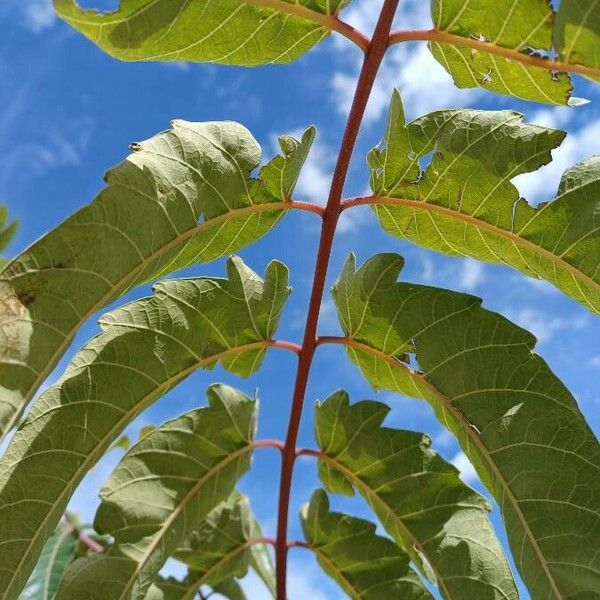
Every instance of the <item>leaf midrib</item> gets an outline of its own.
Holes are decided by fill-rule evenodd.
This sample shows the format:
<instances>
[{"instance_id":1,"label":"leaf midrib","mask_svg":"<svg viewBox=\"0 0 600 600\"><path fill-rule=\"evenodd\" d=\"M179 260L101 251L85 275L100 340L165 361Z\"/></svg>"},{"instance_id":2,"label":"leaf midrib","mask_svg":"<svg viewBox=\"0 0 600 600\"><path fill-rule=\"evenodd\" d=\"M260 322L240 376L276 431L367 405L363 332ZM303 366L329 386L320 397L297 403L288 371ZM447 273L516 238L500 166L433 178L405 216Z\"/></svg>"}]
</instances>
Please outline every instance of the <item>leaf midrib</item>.
<instances>
[{"instance_id":1,"label":"leaf midrib","mask_svg":"<svg viewBox=\"0 0 600 600\"><path fill-rule=\"evenodd\" d=\"M266 349L272 345L272 341L255 342L229 349L206 358L198 362L170 378L136 403L136 407L142 406L156 394L160 393L174 383L196 370L228 356L239 354L249 351L262 348ZM50 515L52 511L69 492L79 473L88 471L94 463L99 452L97 448L102 444L113 439L113 432L118 431L122 424L127 424L136 411L132 409L123 414L121 418L99 442L94 450L90 453L72 478L65 483L64 490L52 505L47 514ZM37 529L21 559L15 568L13 575L6 585L4 598L8 597L12 587L23 563L29 555L31 549L44 529L48 519L44 519Z\"/></svg>"},{"instance_id":2,"label":"leaf midrib","mask_svg":"<svg viewBox=\"0 0 600 600\"><path fill-rule=\"evenodd\" d=\"M423 548L420 542L406 526L400 516L396 514L390 505L378 495L376 491L371 489L368 484L335 458L323 451L318 458L327 462L357 486L362 489L367 497L372 499L374 503L380 506L386 514L391 515L392 519L400 528L404 532L404 536L410 540L426 557L428 554ZM432 562L428 560L429 565L436 575L437 584L443 591L446 598L452 598L445 584L444 579L438 571Z\"/></svg>"},{"instance_id":3,"label":"leaf midrib","mask_svg":"<svg viewBox=\"0 0 600 600\"><path fill-rule=\"evenodd\" d=\"M379 195L364 198L364 204L368 204L376 208L379 205L387 205L406 206L428 212L439 213L465 223L471 224L477 228L487 229L498 235L509 239L513 242L548 258L551 262L559 264L563 268L584 281L590 287L600 292L600 284L593 279L559 256L554 254L549 250L526 239L508 230L479 219L476 217L425 201L389 197Z\"/></svg>"},{"instance_id":4,"label":"leaf midrib","mask_svg":"<svg viewBox=\"0 0 600 600\"><path fill-rule=\"evenodd\" d=\"M0 441L12 430L39 387L54 367L56 362L63 354L65 350L72 340L72 336L79 327L84 322L98 310L104 306L112 299L115 292L133 281L149 265L163 254L175 247L214 225L218 225L241 216L281 209L283 211L295 208L294 203L288 200L271 203L255 204L228 212L208 220L178 235L166 244L155 251L111 287L105 295L80 317L76 325L66 332L61 332L64 336L63 340L52 355L46 362L46 367L40 371L27 393L23 398L22 404L0 432Z\"/></svg>"},{"instance_id":5,"label":"leaf midrib","mask_svg":"<svg viewBox=\"0 0 600 600\"><path fill-rule=\"evenodd\" d=\"M555 60L528 55L511 48L502 46L489 42L483 42L438 29L417 31L401 31L391 35L390 44L408 41L428 41L432 43L445 43L455 47L465 47L493 55L498 55L510 60L549 71L572 72L596 78L600 76L600 68L591 67L577 63L563 62Z\"/></svg>"},{"instance_id":6,"label":"leaf midrib","mask_svg":"<svg viewBox=\"0 0 600 600\"><path fill-rule=\"evenodd\" d=\"M228 465L248 453L252 452L253 448L251 440L247 440L248 443L234 452L225 456L225 458L207 471L188 492L159 529L154 536L154 540L143 554L141 558L137 560L137 566L131 575L127 584L119 596L119 600L126 600L129 591L136 581L138 576L156 549L163 542L163 537L168 531L175 520L181 515L188 505L202 489L206 482L215 476ZM212 567L209 572L219 565L231 557L226 557ZM236 551L230 556L236 556L246 545L236 548ZM202 576L203 581L206 577L208 572ZM199 585L203 585L201 580Z\"/></svg>"},{"instance_id":7,"label":"leaf midrib","mask_svg":"<svg viewBox=\"0 0 600 600\"><path fill-rule=\"evenodd\" d=\"M242 4L271 9L278 12L288 14L314 23L320 27L331 31L335 31L346 37L365 51L368 41L351 26L337 18L337 13L322 13L296 3L289 3L282 0L236 0ZM71 16L65 17L68 21L84 25L92 25L101 29L108 24L116 24L128 21L134 15L130 15L129 17L121 19L116 19L103 23L98 23L94 21ZM154 4L161 0L155 0ZM104 13L105 16L111 13Z\"/></svg>"},{"instance_id":8,"label":"leaf midrib","mask_svg":"<svg viewBox=\"0 0 600 600\"><path fill-rule=\"evenodd\" d=\"M366 344L351 339L339 340L347 346L372 355L385 361L393 367L403 370L413 382L418 382L436 396L447 410L454 416L457 421L463 425L462 430L478 449L502 487L504 495L508 498L522 527L525 534L534 550L539 563L546 575L549 584L557 598L563 598L543 554L523 513L520 506L512 492L508 483L491 458L487 448L482 442L480 437L470 425L466 418L438 388L426 378L424 374L420 375L391 356Z\"/></svg>"}]
</instances>

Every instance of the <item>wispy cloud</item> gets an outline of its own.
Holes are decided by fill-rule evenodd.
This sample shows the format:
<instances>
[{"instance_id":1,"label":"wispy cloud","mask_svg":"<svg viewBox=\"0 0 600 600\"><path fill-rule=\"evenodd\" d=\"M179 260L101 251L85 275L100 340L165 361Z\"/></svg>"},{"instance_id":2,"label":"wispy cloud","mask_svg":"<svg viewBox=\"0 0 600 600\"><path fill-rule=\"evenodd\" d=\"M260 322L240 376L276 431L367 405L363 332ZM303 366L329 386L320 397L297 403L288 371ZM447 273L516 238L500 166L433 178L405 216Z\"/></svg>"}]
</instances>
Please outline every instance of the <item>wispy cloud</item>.
<instances>
[{"instance_id":1,"label":"wispy cloud","mask_svg":"<svg viewBox=\"0 0 600 600\"><path fill-rule=\"evenodd\" d=\"M47 129L40 129L37 135L16 143L0 144L0 149L4 155L3 163L0 168L0 191L9 187L13 190L24 181L29 179L32 175L37 176L44 174L49 169L68 165L75 166L80 164L81 157L88 147L95 124L94 120L89 117L72 118L68 123L56 124Z\"/></svg>"},{"instance_id":2,"label":"wispy cloud","mask_svg":"<svg viewBox=\"0 0 600 600\"><path fill-rule=\"evenodd\" d=\"M552 199L555 195L564 171L581 161L591 156L600 154L600 118L587 120L580 128L571 131L560 147L552 152L553 159L550 164L535 172L516 177L513 182L518 188L522 196L534 204ZM577 112L571 108L558 108L556 109L544 109L534 114L531 122L544 126L556 129L562 129L567 127L575 116Z\"/></svg>"},{"instance_id":3,"label":"wispy cloud","mask_svg":"<svg viewBox=\"0 0 600 600\"><path fill-rule=\"evenodd\" d=\"M460 476L463 481L468 484L473 484L479 481L478 476L473 466L463 451L459 451L454 457L451 462L460 472Z\"/></svg>"},{"instance_id":4,"label":"wispy cloud","mask_svg":"<svg viewBox=\"0 0 600 600\"><path fill-rule=\"evenodd\" d=\"M486 280L485 271L485 267L483 263L470 258L464 260L460 268L459 275L459 283L462 288L468 291L472 291L478 288Z\"/></svg>"},{"instance_id":5,"label":"wispy cloud","mask_svg":"<svg viewBox=\"0 0 600 600\"><path fill-rule=\"evenodd\" d=\"M506 315L509 319L535 335L539 343L541 344L551 341L557 333L564 332L575 331L584 329L589 323L587 316L581 316L573 317L552 315L532 307L526 307L521 309L504 311Z\"/></svg>"},{"instance_id":6,"label":"wispy cloud","mask_svg":"<svg viewBox=\"0 0 600 600\"><path fill-rule=\"evenodd\" d=\"M385 112L389 103L392 89L396 86L401 92L408 118L413 118L434 110L450 106L454 108L471 104L480 94L480 90L460 90L453 83L451 78L430 53L426 44L420 43L400 44L390 50L378 74L365 115L365 123L372 123L380 119ZM353 97L356 80L360 65L359 57L355 57L351 63L336 72L331 81L332 97L338 111L342 114L347 114ZM344 14L352 24L364 31L371 32L373 25L373 15L377 14L372 5L372 0L364 0ZM406 4L404 12L399 15L400 19L406 17L401 26L406 29L408 21L413 27L430 27L430 20L428 3L413 1ZM342 51L347 51L346 45L338 41L334 46ZM427 86L422 85L426 76Z\"/></svg>"},{"instance_id":7,"label":"wispy cloud","mask_svg":"<svg viewBox=\"0 0 600 600\"><path fill-rule=\"evenodd\" d=\"M0 11L1 16L7 16L13 18L23 27L34 33L39 33L53 26L56 21L56 17L52 5L52 0L4 0L4 4Z\"/></svg>"}]
</instances>

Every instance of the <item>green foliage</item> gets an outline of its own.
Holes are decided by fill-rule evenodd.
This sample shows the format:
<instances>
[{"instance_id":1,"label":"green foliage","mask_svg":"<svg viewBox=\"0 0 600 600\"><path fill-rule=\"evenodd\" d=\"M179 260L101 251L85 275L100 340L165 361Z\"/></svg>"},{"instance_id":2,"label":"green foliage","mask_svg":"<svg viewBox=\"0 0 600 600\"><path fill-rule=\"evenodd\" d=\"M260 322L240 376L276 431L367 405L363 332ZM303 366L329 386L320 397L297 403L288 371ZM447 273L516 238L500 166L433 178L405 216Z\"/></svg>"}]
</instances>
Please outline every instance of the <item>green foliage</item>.
<instances>
[{"instance_id":1,"label":"green foliage","mask_svg":"<svg viewBox=\"0 0 600 600\"><path fill-rule=\"evenodd\" d=\"M372 205L385 230L394 235L453 256L470 256L481 260L510 265L530 276L546 279L594 312L600 312L600 274L596 251L600 245L600 214L598 210L598 197L600 193L600 156L590 159L565 171L556 199L534 208L521 198L511 179L517 175L533 171L551 161L551 151L561 143L566 135L562 132L522 123L522 114L506 111L437 111L406 124L400 94L394 91L386 131L381 145L370 153L371 185L374 194L382 198L382 203ZM419 162L431 153L431 161L422 172ZM487 151L493 140L494 152Z\"/></svg>"},{"instance_id":2,"label":"green foliage","mask_svg":"<svg viewBox=\"0 0 600 600\"><path fill-rule=\"evenodd\" d=\"M20 600L53 600L64 572L71 561L75 558L78 539L77 534L73 527L64 525L57 528L55 532L48 540L44 546L36 566L21 594Z\"/></svg>"},{"instance_id":3,"label":"green foliage","mask_svg":"<svg viewBox=\"0 0 600 600\"><path fill-rule=\"evenodd\" d=\"M288 293L286 267L275 261L268 266L264 282L237 258L229 261L229 279L202 278L174 280L157 284L154 297L138 300L101 318L103 332L89 342L73 359L62 379L37 400L27 418L13 437L4 457L0 474L0 509L1 537L6 544L0 581L7 598L21 585L27 569L15 570L17 565L34 565L48 529L52 530L60 518L77 484L133 418L177 383L199 368L210 369L218 362L226 369L241 376L249 375L258 369L268 347ZM53 475L59 468L60 478ZM128 393L123 393L125 381Z\"/></svg>"},{"instance_id":4,"label":"green foliage","mask_svg":"<svg viewBox=\"0 0 600 600\"><path fill-rule=\"evenodd\" d=\"M436 29L448 34L447 41L431 41L430 48L434 56L452 76L456 85L462 88L483 87L499 93L552 104L578 103L571 96L572 85L568 75L518 61L520 53L529 55L533 52L556 52L560 60L568 64L576 64L592 67L600 67L600 17L594 2L586 3L579 0L561 0L557 19L548 0L497 0L493 2L486 0L432 0L432 17ZM453 36L467 40L477 40L478 44L463 46ZM504 54L494 52L495 47L512 51Z\"/></svg>"},{"instance_id":5,"label":"green foliage","mask_svg":"<svg viewBox=\"0 0 600 600\"><path fill-rule=\"evenodd\" d=\"M12 261L0 275L0 298L6 310L2 315L0 345L1 378L0 383L0 437L16 425L24 407L66 350L79 326L96 311L134 287L195 263L209 261L236 251L264 235L285 212L301 167L314 137L314 128L308 128L300 143L287 135L280 139L284 155L276 157L261 169L257 179L250 174L260 163L262 149L243 126L230 122L196 123L173 121L173 128L146 141L132 145L133 154L106 175L107 185L91 204L83 208Z\"/></svg>"},{"instance_id":6,"label":"green foliage","mask_svg":"<svg viewBox=\"0 0 600 600\"><path fill-rule=\"evenodd\" d=\"M238 479L249 469L256 424L257 403L234 389L219 384L208 389L209 406L191 411L159 427L129 450L105 484L100 493L102 501L95 518L94 527L100 534L110 534L114 541L108 552L76 561L66 575L56 600L85 598L143 599L159 570L170 556L174 555L202 574L201 583L217 582L225 576L245 575L247 557L239 555L224 565L219 557L229 554L231 542L239 547L239 535L243 533L242 509L247 523L249 509L238 496L226 503L214 514L207 514L231 495Z\"/></svg>"},{"instance_id":7,"label":"green foliage","mask_svg":"<svg viewBox=\"0 0 600 600\"><path fill-rule=\"evenodd\" d=\"M397 1L385 0L372 41L338 17L346 0L123 0L113 13L82 9L75 0L54 0L58 15L108 53L124 60L208 61L249 66L297 59L334 30L364 49L365 58L326 209L293 199L294 188L316 133L310 126L300 139L280 137L281 154L260 168L262 150L249 132L236 122L174 123L172 129L130 146L133 154L106 175L106 186L95 199L4 267L0 273L0 437L15 429L30 400L66 351L79 327L98 310L143 283L154 282L153 293L100 317L100 332L75 353L60 379L37 398L0 458L0 596L1 600L194 600L214 593L231 600L248 600L239 582L252 568L274 598L285 600L286 553L300 547L309 551L349 597L358 600L431 600L433 587L444 600L517 600L518 592L505 554L488 519L489 503L460 480L457 470L432 450L428 435L383 426L389 407L371 400L350 404L346 392L336 392L315 408L316 449L295 447L313 356L323 342L341 343L371 385L428 401L440 422L452 432L500 508L514 560L534 600L592 600L600 592L600 446L570 393L534 351L535 337L482 306L480 299L448 290L396 281L404 260L395 254L379 254L357 269L352 254L332 291L344 337L321 336L317 326L331 248L340 211L369 203L388 233L447 254L504 264L550 282L593 312L600 312L599 157L591 158L566 170L555 200L534 208L519 196L511 178L548 164L564 133L523 123L522 115L509 111L442 110L406 123L399 92L394 92L384 141L368 155L373 196L343 200L342 188L373 80L390 43L423 39L460 87L478 87L536 101L574 104L568 71L600 81L600 6L597 1L561 0L556 16L548 0L432 0L434 30L390 32ZM273 339L289 293L287 268L276 260L267 265L264 281L237 257L227 261L227 279L206 277L155 281L179 269L227 256L261 238L291 209L307 210L324 218L303 345ZM139 414L196 370L219 367L240 378L255 374L272 346L300 355L286 442L254 439L259 401L221 383L208 388L208 403L158 426L145 426L133 446L123 432ZM294 460L299 455L316 457L320 479L329 493L363 496L387 536L376 535L377 524L329 509L327 492L318 489L300 513L306 542L287 540L287 518ZM264 537L247 498L236 490L255 449L269 446L282 451L277 539ZM118 446L126 453L101 490L93 540L59 523L77 486L104 454ZM170 558L187 567L184 580L167 577L161 571ZM16 229L0 207L0 251ZM269 545L275 545L276 570Z\"/></svg>"},{"instance_id":8,"label":"green foliage","mask_svg":"<svg viewBox=\"0 0 600 600\"><path fill-rule=\"evenodd\" d=\"M432 596L423 585L409 565L409 557L389 539L375 535L375 525L367 521L341 513L330 512L328 498L324 491L318 489L313 495L310 502L301 509L301 519L305 537L309 546L315 553L318 561L325 572L337 582L350 599L357 600L388 600L392 598L400 598L408 600L431 600Z\"/></svg>"},{"instance_id":9,"label":"green foliage","mask_svg":"<svg viewBox=\"0 0 600 600\"><path fill-rule=\"evenodd\" d=\"M356 271L354 257L350 257L333 292L341 324L350 341L347 353L375 389L386 389L429 401L439 419L457 438L502 511L514 558L534 597L573 596L600 588L600 557L586 551L595 544L600 526L600 516L594 509L600 500L600 446L580 413L575 400L533 349L536 338L499 315L481 308L479 299L451 291L395 281L404 261L394 254L376 255ZM419 367L411 367L407 361L412 354Z\"/></svg>"},{"instance_id":10,"label":"green foliage","mask_svg":"<svg viewBox=\"0 0 600 600\"><path fill-rule=\"evenodd\" d=\"M58 15L109 54L123 60L148 60L210 62L250 66L271 63L287 63L299 57L328 35L332 26L331 17L346 0L220 0L216 2L209 0L122 0L117 11L103 14L93 10L82 10L75 0L53 0Z\"/></svg>"},{"instance_id":11,"label":"green foliage","mask_svg":"<svg viewBox=\"0 0 600 600\"><path fill-rule=\"evenodd\" d=\"M9 244L17 228L17 222L8 223L8 211L6 207L0 205L0 252L2 252ZM0 256L0 269L6 264L6 260Z\"/></svg>"},{"instance_id":12,"label":"green foliage","mask_svg":"<svg viewBox=\"0 0 600 600\"><path fill-rule=\"evenodd\" d=\"M558 50L560 58L568 63L590 66L600 68L600 12L595 1L583 2L579 0L562 0L558 8L555 24L554 33L555 46ZM599 76L595 77L594 80L600 80Z\"/></svg>"},{"instance_id":13,"label":"green foliage","mask_svg":"<svg viewBox=\"0 0 600 600\"><path fill-rule=\"evenodd\" d=\"M405 551L423 575L439 587L445 598L470 600L476 598L517 599L518 595L509 567L487 517L489 503L459 480L457 470L430 449L431 441L425 434L382 427L381 423L389 411L389 407L378 402L364 401L350 406L346 392L337 392L316 407L316 437L322 456L319 466L319 475L328 491L351 495L355 488L368 502L389 534ZM457 547L453 541L459 539L462 543Z\"/></svg>"}]
</instances>

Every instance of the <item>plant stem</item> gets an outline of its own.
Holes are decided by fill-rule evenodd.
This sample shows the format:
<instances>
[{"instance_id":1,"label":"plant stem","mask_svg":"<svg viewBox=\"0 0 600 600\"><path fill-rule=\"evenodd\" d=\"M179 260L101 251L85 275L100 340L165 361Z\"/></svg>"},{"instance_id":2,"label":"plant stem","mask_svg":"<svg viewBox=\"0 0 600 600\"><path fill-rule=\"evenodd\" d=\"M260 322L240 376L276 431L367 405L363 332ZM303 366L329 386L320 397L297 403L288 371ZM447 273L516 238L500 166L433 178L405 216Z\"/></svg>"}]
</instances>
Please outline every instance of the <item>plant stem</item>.
<instances>
[{"instance_id":1,"label":"plant stem","mask_svg":"<svg viewBox=\"0 0 600 600\"><path fill-rule=\"evenodd\" d=\"M567 63L543 57L527 54L489 42L461 36L437 29L429 30L416 30L398 31L391 34L389 40L390 45L397 43L411 41L425 41L445 43L455 46L468 48L499 56L532 66L558 72L571 72L592 77L600 77L600 69L573 63Z\"/></svg>"},{"instance_id":2,"label":"plant stem","mask_svg":"<svg viewBox=\"0 0 600 600\"><path fill-rule=\"evenodd\" d=\"M341 145L324 214L302 347L300 351L287 433L282 455L281 477L280 482L276 547L277 600L286 600L287 547L287 537L290 497L294 463L296 458L296 445L309 373L317 343L316 336L319 312L322 300L333 241L337 224L341 210L341 199L351 158L374 81L388 46L390 30L399 0L385 0L372 38L366 50L364 59Z\"/></svg>"}]
</instances>

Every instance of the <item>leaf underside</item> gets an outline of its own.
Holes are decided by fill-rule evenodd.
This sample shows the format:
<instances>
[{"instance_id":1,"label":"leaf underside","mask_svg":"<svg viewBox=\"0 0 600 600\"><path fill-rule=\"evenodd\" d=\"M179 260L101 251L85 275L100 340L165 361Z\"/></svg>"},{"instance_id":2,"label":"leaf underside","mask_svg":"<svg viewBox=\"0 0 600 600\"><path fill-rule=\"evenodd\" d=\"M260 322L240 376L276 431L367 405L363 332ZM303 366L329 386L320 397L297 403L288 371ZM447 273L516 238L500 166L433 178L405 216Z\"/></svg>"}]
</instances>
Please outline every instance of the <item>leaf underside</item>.
<instances>
[{"instance_id":1,"label":"leaf underside","mask_svg":"<svg viewBox=\"0 0 600 600\"><path fill-rule=\"evenodd\" d=\"M16 232L17 226L17 222L8 223L8 211L6 207L0 205L0 254L6 248ZM5 264L7 260L0 256L0 270Z\"/></svg>"},{"instance_id":2,"label":"leaf underside","mask_svg":"<svg viewBox=\"0 0 600 600\"><path fill-rule=\"evenodd\" d=\"M385 230L393 235L452 256L468 256L481 260L508 265L532 277L545 279L594 312L600 312L600 157L594 157L569 169L564 173L556 199L534 208L521 198L511 179L520 174L530 172L552 161L550 152L564 140L564 132L522 123L522 114L505 111L445 110L432 113L406 124L400 94L394 91L385 135L380 145L369 154L372 190L377 197L373 208ZM430 157L430 161L422 171L420 163Z\"/></svg>"},{"instance_id":3,"label":"leaf underside","mask_svg":"<svg viewBox=\"0 0 600 600\"><path fill-rule=\"evenodd\" d=\"M342 326L348 338L348 355L375 389L383 388L429 401L440 421L457 437L464 451L501 508L513 556L533 598L583 597L600 589L600 554L588 551L597 545L600 533L600 445L581 414L573 397L533 350L536 338L495 313L482 309L478 298L451 291L395 281L404 261L398 255L384 254L375 256L357 270L352 255L332 291ZM419 365L411 368L407 356Z\"/></svg>"},{"instance_id":4,"label":"leaf underside","mask_svg":"<svg viewBox=\"0 0 600 600\"><path fill-rule=\"evenodd\" d=\"M29 575L48 533L53 530L77 484L135 416L191 373L200 368L210 369L220 362L223 368L240 376L247 376L259 369L288 295L287 270L281 263L272 262L267 268L264 282L238 259L231 259L228 266L229 279L177 279L157 284L154 296L131 303L101 318L102 331L76 354L61 380L45 392L34 404L27 418L15 434L0 464L0 538L4 542L0 578L3 600L15 598Z\"/></svg>"},{"instance_id":5,"label":"leaf underside","mask_svg":"<svg viewBox=\"0 0 600 600\"><path fill-rule=\"evenodd\" d=\"M431 440L424 434L382 427L382 422L390 409L380 402L364 401L350 405L348 395L340 390L316 407L316 438L324 457L319 464L319 475L327 491L351 495L355 489L368 501L386 530L405 551L424 576L430 580L447 600L470 600L477 598L505 600L518 598L518 593L500 543L497 539L487 516L490 508L487 502L459 479L457 469L446 462L430 448Z\"/></svg>"},{"instance_id":6,"label":"leaf underside","mask_svg":"<svg viewBox=\"0 0 600 600\"><path fill-rule=\"evenodd\" d=\"M31 576L18 600L53 600L60 583L62 577L70 562L75 558L78 536L73 530L60 525L55 532L47 541Z\"/></svg>"},{"instance_id":7,"label":"leaf underside","mask_svg":"<svg viewBox=\"0 0 600 600\"><path fill-rule=\"evenodd\" d=\"M375 535L375 525L368 521L340 513L329 512L329 500L323 490L316 490L309 503L301 509L301 520L306 541L315 554L320 565L327 574L334 579L352 600L388 600L399 598L406 600L434 600L431 595L421 582L409 565L409 557L395 544L389 539Z\"/></svg>"},{"instance_id":8,"label":"leaf underside","mask_svg":"<svg viewBox=\"0 0 600 600\"><path fill-rule=\"evenodd\" d=\"M194 569L196 590L203 584L217 583L231 576L244 576L248 570L249 553L243 551L250 532L250 511L248 501L233 491L238 479L250 468L253 437L256 429L257 402L228 386L214 385L208 389L209 407L194 410L164 424L129 450L101 490L102 502L96 514L94 526L97 531L113 536L114 543L106 553L77 560L66 573L56 600L98 599L125 600L143 599L166 560L173 555Z\"/></svg>"},{"instance_id":9,"label":"leaf underside","mask_svg":"<svg viewBox=\"0 0 600 600\"><path fill-rule=\"evenodd\" d=\"M0 275L0 438L15 426L25 406L66 350L76 331L85 320L112 300L136 286L197 262L206 262L234 252L261 237L281 218L315 134L314 127L307 130L300 143L287 135L280 140L284 152L262 168L256 180L250 174L260 163L261 149L247 129L233 122L193 123L175 120L172 129L133 146L135 150L126 160L106 175L107 185L90 205L82 209L36 243L8 265Z\"/></svg>"},{"instance_id":10,"label":"leaf underside","mask_svg":"<svg viewBox=\"0 0 600 600\"><path fill-rule=\"evenodd\" d=\"M600 69L600 12L597 0L562 0L556 16L549 0L431 0L432 19L436 29L449 35L448 41L431 41L429 47L434 56L453 78L459 88L484 88L498 93L550 104L569 104L577 99L571 99L572 83L567 73L558 73L542 67L524 63L514 59L523 54L554 58L567 64ZM480 42L469 47L460 45L460 38ZM495 54L493 48L510 50L506 56Z\"/></svg>"},{"instance_id":11,"label":"leaf underside","mask_svg":"<svg viewBox=\"0 0 600 600\"><path fill-rule=\"evenodd\" d=\"M117 11L105 13L81 9L75 0L54 0L55 9L60 17L110 55L123 60L132 61L140 60L206 62L251 66L273 63L289 63L302 55L331 33L327 17L335 14L346 0L217 0L194 0L122 0Z\"/></svg>"}]
</instances>

